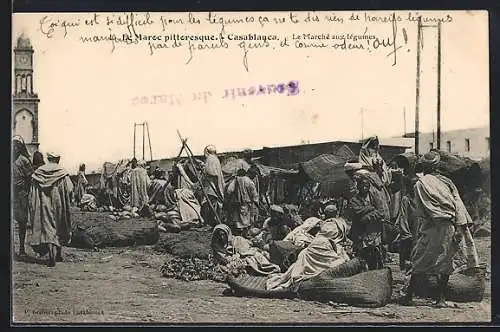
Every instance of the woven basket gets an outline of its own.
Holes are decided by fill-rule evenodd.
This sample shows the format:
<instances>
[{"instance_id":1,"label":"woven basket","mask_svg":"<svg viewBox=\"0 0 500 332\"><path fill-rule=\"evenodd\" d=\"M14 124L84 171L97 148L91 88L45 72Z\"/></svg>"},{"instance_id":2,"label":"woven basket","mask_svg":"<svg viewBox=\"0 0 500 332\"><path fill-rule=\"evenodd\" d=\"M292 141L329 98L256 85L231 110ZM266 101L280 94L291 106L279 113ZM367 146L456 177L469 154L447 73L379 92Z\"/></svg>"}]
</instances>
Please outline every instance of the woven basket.
<instances>
[{"instance_id":1,"label":"woven basket","mask_svg":"<svg viewBox=\"0 0 500 332\"><path fill-rule=\"evenodd\" d=\"M342 264L332 268L327 269L314 278L322 279L320 278L328 280L335 278L341 278L353 276L367 270L366 262L360 258L356 257L347 261Z\"/></svg>"},{"instance_id":2,"label":"woven basket","mask_svg":"<svg viewBox=\"0 0 500 332\"><path fill-rule=\"evenodd\" d=\"M445 296L447 300L457 302L481 302L483 299L486 286L486 279L485 275L486 271L486 266L482 266L474 272L474 269L469 269L461 272L455 273L450 276ZM434 277L429 277L424 280L420 280L417 284L416 293L417 296L426 297L435 297L437 293L437 279Z\"/></svg>"},{"instance_id":3,"label":"woven basket","mask_svg":"<svg viewBox=\"0 0 500 332\"><path fill-rule=\"evenodd\" d=\"M228 276L227 282L237 296L253 297L264 298L288 298L288 299L296 297L294 293L288 290L266 290L266 284L268 277L258 276L254 276L245 274L237 277Z\"/></svg>"},{"instance_id":4,"label":"woven basket","mask_svg":"<svg viewBox=\"0 0 500 332\"><path fill-rule=\"evenodd\" d=\"M372 308L385 306L390 301L392 294L392 271L388 268L374 270L363 272L349 277L328 279L315 277L301 283L298 290L298 295L301 299L325 302L331 301L339 303L344 303L358 307L365 307Z\"/></svg>"},{"instance_id":5,"label":"woven basket","mask_svg":"<svg viewBox=\"0 0 500 332\"><path fill-rule=\"evenodd\" d=\"M187 230L176 233L162 233L158 242L155 247L158 251L162 251L181 258L191 258L193 257L203 259L207 259L211 253L211 240L212 234L210 232L194 229L192 230Z\"/></svg>"},{"instance_id":6,"label":"woven basket","mask_svg":"<svg viewBox=\"0 0 500 332\"><path fill-rule=\"evenodd\" d=\"M99 223L86 227L82 226L76 227L80 230L74 234L70 245L79 248L88 248L88 242L91 242L93 246L100 247L118 247L138 245L151 245L157 243L159 238L159 230L157 224L154 220L144 219L123 219L116 221L108 219L99 221ZM87 241L80 241L83 236Z\"/></svg>"}]
</instances>

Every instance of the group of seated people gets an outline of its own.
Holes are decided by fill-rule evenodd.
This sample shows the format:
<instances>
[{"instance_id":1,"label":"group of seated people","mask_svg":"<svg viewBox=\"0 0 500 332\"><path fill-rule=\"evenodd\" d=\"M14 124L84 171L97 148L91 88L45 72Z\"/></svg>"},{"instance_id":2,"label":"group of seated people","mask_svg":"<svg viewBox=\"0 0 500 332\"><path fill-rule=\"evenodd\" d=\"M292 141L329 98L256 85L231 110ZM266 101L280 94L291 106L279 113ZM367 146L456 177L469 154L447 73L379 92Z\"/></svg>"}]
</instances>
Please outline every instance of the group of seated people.
<instances>
[{"instance_id":1,"label":"group of seated people","mask_svg":"<svg viewBox=\"0 0 500 332\"><path fill-rule=\"evenodd\" d=\"M260 228L254 227L244 234L234 235L229 226L223 223L214 228L212 239L212 249L217 262L224 264L232 257L236 255L245 262L250 272L256 275L269 276L266 287L271 290L295 289L301 280L317 275L325 269L339 265L350 259L344 247L347 242L348 226L345 220L338 215L339 210L336 205L328 205L323 210L323 215L312 216L300 223L293 222L286 216L283 208L277 205L271 205L270 215Z\"/></svg>"},{"instance_id":2,"label":"group of seated people","mask_svg":"<svg viewBox=\"0 0 500 332\"><path fill-rule=\"evenodd\" d=\"M463 258L466 267L476 270L479 265L477 253L469 228L472 220L463 203L456 187L450 179L438 172L440 157L437 152L431 151L420 158L423 172L405 179L397 168L391 170L381 163L384 169L378 172L376 167L371 169L357 160L347 162L344 169L352 181L345 217L339 215L339 208L335 205L328 205L323 210L323 215L308 216L303 223L295 224L284 218L284 210L275 204L271 208L271 215L260 228L254 223L241 225L242 216L248 216L247 210L239 210L237 217L228 220L237 222L217 226L214 231L212 249L219 260L236 255L244 260L252 273L269 276L267 282L267 290L296 289L301 281L312 277L329 268L335 267L354 257L360 257L370 270L383 268L388 261L388 246L398 239L401 270L411 277L407 293L401 300L403 304L411 304L418 277L438 275L438 292L435 303L439 307L446 306L444 299L449 276L458 267L454 264ZM285 248L284 243L292 244L298 253L292 260L290 255L281 258L289 261L285 262L272 256L277 247ZM349 243L353 250L346 250ZM231 231L236 232L234 237Z\"/></svg>"}]
</instances>

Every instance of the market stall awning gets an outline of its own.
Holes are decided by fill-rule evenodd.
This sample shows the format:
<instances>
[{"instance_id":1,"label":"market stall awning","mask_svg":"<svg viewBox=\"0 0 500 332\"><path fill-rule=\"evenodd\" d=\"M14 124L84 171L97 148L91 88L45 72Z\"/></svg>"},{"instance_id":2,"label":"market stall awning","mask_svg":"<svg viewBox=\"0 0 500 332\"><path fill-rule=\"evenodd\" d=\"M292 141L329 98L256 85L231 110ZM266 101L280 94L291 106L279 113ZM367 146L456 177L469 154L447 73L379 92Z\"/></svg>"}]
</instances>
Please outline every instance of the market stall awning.
<instances>
[{"instance_id":1,"label":"market stall awning","mask_svg":"<svg viewBox=\"0 0 500 332\"><path fill-rule=\"evenodd\" d=\"M236 174L237 170L243 168L246 172L250 168L250 164L243 159L231 157L229 158L223 163L222 168L224 174L232 176ZM261 175L264 177L268 176L272 174L279 175L295 175L299 173L297 170L290 170L264 165L259 163L255 163L255 165L259 170Z\"/></svg>"},{"instance_id":2,"label":"market stall awning","mask_svg":"<svg viewBox=\"0 0 500 332\"><path fill-rule=\"evenodd\" d=\"M330 154L324 154L307 161L299 164L299 176L304 183L312 182L319 183L318 193L323 197L333 197L342 195L350 183L350 179L344 171L344 166L348 157L349 156L341 156Z\"/></svg>"},{"instance_id":3,"label":"market stall awning","mask_svg":"<svg viewBox=\"0 0 500 332\"><path fill-rule=\"evenodd\" d=\"M103 177L108 178L112 177L112 176L120 174L124 172L129 162L129 159L122 159L116 163L108 162L104 162L101 173Z\"/></svg>"},{"instance_id":4,"label":"market stall awning","mask_svg":"<svg viewBox=\"0 0 500 332\"><path fill-rule=\"evenodd\" d=\"M338 156L331 154L324 154L307 161L299 164L299 172L304 175L309 179L316 182L334 181L345 180L349 178L344 171L344 165L346 161L344 157Z\"/></svg>"}]
</instances>

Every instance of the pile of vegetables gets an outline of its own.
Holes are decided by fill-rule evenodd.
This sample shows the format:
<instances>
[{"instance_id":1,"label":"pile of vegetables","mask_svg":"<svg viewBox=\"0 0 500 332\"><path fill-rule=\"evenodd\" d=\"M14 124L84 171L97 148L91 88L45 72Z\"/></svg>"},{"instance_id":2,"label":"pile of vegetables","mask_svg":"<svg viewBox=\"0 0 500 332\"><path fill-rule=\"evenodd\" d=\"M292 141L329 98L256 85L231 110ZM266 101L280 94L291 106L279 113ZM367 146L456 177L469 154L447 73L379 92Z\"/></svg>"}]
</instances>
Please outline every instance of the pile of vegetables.
<instances>
[{"instance_id":1,"label":"pile of vegetables","mask_svg":"<svg viewBox=\"0 0 500 332\"><path fill-rule=\"evenodd\" d=\"M176 257L169 260L161 267L161 272L164 277L169 278L187 281L207 280L211 280L219 282L225 282L228 275L237 276L245 272L245 264L236 256L230 259L226 266L218 265L214 260L212 255L209 255L208 259L193 258L184 258Z\"/></svg>"}]
</instances>

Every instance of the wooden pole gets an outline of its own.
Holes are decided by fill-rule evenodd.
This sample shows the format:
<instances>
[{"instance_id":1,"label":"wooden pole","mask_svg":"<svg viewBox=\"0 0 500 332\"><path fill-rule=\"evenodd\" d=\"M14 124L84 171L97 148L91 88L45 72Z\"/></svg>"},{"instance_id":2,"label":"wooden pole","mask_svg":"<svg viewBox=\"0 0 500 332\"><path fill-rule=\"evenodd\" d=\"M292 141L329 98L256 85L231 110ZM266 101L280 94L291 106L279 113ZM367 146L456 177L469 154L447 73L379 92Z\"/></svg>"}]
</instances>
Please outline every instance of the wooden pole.
<instances>
[{"instance_id":1,"label":"wooden pole","mask_svg":"<svg viewBox=\"0 0 500 332\"><path fill-rule=\"evenodd\" d=\"M133 150L133 156L135 159L136 155L135 153L136 151L136 123L134 123L134 135Z\"/></svg>"},{"instance_id":2,"label":"wooden pole","mask_svg":"<svg viewBox=\"0 0 500 332\"><path fill-rule=\"evenodd\" d=\"M215 216L217 223L220 224L222 223L219 216L208 196L202 183L202 180L196 168L196 166L193 159L194 157L191 150L185 141L182 137L179 131L177 130L178 135L180 139L184 144L185 149L187 153L188 158L193 168L194 173L197 178L198 182L201 186L202 192L210 207Z\"/></svg>"},{"instance_id":3,"label":"wooden pole","mask_svg":"<svg viewBox=\"0 0 500 332\"><path fill-rule=\"evenodd\" d=\"M153 160L152 155L152 148L151 144L150 135L149 126L147 122L146 121L146 126L147 132L148 142L150 153L150 161L152 161Z\"/></svg>"},{"instance_id":4,"label":"wooden pole","mask_svg":"<svg viewBox=\"0 0 500 332\"><path fill-rule=\"evenodd\" d=\"M187 138L182 142L182 146L177 156L174 160L174 164L176 164L181 155L185 148L185 143L186 145ZM170 184L172 179L170 177L168 180L168 184Z\"/></svg>"},{"instance_id":5,"label":"wooden pole","mask_svg":"<svg viewBox=\"0 0 500 332\"><path fill-rule=\"evenodd\" d=\"M437 149L440 150L441 148L441 20L438 23L438 42L437 65Z\"/></svg>"},{"instance_id":6,"label":"wooden pole","mask_svg":"<svg viewBox=\"0 0 500 332\"><path fill-rule=\"evenodd\" d=\"M364 108L361 112L361 117L362 129L361 127L362 131L362 141L364 138Z\"/></svg>"},{"instance_id":7,"label":"wooden pole","mask_svg":"<svg viewBox=\"0 0 500 332\"><path fill-rule=\"evenodd\" d=\"M361 114L361 140L364 140L364 108L361 108L360 112Z\"/></svg>"},{"instance_id":8,"label":"wooden pole","mask_svg":"<svg viewBox=\"0 0 500 332\"><path fill-rule=\"evenodd\" d=\"M183 150L184 152L185 146L187 139L186 139L182 142L182 146L176 158L174 159L179 159L182 154Z\"/></svg>"},{"instance_id":9,"label":"wooden pole","mask_svg":"<svg viewBox=\"0 0 500 332\"><path fill-rule=\"evenodd\" d=\"M407 133L406 126L406 109L404 106L403 113L404 126L403 127L404 135L405 137Z\"/></svg>"},{"instance_id":10,"label":"wooden pole","mask_svg":"<svg viewBox=\"0 0 500 332\"><path fill-rule=\"evenodd\" d=\"M142 160L145 160L145 123L142 123Z\"/></svg>"},{"instance_id":11,"label":"wooden pole","mask_svg":"<svg viewBox=\"0 0 500 332\"><path fill-rule=\"evenodd\" d=\"M421 17L419 17L417 27L417 51L416 68L417 66L416 73L416 94L415 117L415 139L414 143L415 145L414 149L417 156L419 153L419 112L420 90L420 67L421 45L421 32L422 28Z\"/></svg>"}]
</instances>

